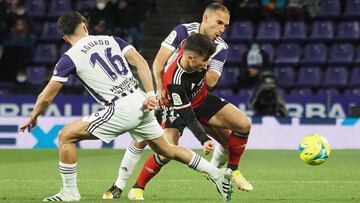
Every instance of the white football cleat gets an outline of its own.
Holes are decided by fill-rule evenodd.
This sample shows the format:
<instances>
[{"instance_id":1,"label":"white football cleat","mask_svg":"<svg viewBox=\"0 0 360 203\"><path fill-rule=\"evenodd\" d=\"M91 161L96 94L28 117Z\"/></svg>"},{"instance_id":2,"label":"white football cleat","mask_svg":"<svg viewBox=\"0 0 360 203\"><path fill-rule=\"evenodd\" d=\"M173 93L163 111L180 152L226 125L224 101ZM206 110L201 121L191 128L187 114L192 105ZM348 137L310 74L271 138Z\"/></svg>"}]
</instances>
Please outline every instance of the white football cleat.
<instances>
[{"instance_id":1,"label":"white football cleat","mask_svg":"<svg viewBox=\"0 0 360 203\"><path fill-rule=\"evenodd\" d=\"M65 191L62 189L61 188L60 192L54 195L44 199L43 201L80 201L81 197L78 191L77 192L73 192Z\"/></svg>"},{"instance_id":2,"label":"white football cleat","mask_svg":"<svg viewBox=\"0 0 360 203\"><path fill-rule=\"evenodd\" d=\"M229 201L231 200L232 192L232 185L231 181L232 177L232 170L230 169L219 169L220 173L218 178L216 179L212 177L209 175L210 180L212 180L216 186L217 190L221 196L222 196L225 201Z\"/></svg>"}]
</instances>

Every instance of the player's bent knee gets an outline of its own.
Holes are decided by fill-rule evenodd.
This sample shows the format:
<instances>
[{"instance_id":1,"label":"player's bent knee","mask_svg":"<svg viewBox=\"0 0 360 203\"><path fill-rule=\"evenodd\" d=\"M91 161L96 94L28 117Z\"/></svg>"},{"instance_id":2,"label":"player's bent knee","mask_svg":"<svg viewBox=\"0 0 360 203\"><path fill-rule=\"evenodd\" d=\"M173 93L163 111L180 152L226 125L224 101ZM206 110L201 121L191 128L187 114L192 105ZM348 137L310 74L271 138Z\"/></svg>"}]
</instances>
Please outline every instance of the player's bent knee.
<instances>
[{"instance_id":1,"label":"player's bent knee","mask_svg":"<svg viewBox=\"0 0 360 203\"><path fill-rule=\"evenodd\" d=\"M251 128L252 124L250 119L247 116L246 119L243 120L241 124L241 128L237 130L234 130L233 133L235 136L242 138L248 138Z\"/></svg>"},{"instance_id":2,"label":"player's bent knee","mask_svg":"<svg viewBox=\"0 0 360 203\"><path fill-rule=\"evenodd\" d=\"M61 130L60 129L59 136L59 145L64 144L73 143L78 140L74 138L74 135L76 135L76 132L73 132L73 131L70 127L66 126Z\"/></svg>"},{"instance_id":3,"label":"player's bent knee","mask_svg":"<svg viewBox=\"0 0 360 203\"><path fill-rule=\"evenodd\" d=\"M247 117L246 121L244 121L242 132L247 133L245 132L250 132L252 124L250 118Z\"/></svg>"}]
</instances>

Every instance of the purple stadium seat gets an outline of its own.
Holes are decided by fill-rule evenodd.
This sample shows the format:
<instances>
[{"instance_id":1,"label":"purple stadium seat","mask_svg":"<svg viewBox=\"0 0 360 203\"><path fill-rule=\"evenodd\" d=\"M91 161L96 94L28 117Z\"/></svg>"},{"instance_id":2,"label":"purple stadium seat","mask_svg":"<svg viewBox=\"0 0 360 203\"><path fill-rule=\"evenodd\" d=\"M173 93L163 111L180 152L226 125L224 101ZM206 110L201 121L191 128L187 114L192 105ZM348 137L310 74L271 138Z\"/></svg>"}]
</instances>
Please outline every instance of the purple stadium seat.
<instances>
[{"instance_id":1,"label":"purple stadium seat","mask_svg":"<svg viewBox=\"0 0 360 203\"><path fill-rule=\"evenodd\" d=\"M339 44L333 44L332 48L331 46L330 56L328 62L329 64L336 65L345 65L350 64L353 62L354 54L353 46L349 43L343 43Z\"/></svg>"},{"instance_id":2,"label":"purple stadium seat","mask_svg":"<svg viewBox=\"0 0 360 203\"><path fill-rule=\"evenodd\" d=\"M6 96L12 93L11 92L11 91L14 84L12 83L14 82L10 82L0 81L0 96Z\"/></svg>"},{"instance_id":3,"label":"purple stadium seat","mask_svg":"<svg viewBox=\"0 0 360 203\"><path fill-rule=\"evenodd\" d=\"M337 39L342 40L359 40L360 36L360 29L359 22L357 21L348 21L346 22L341 22L339 25L338 30ZM360 10L359 11L360 13Z\"/></svg>"},{"instance_id":4,"label":"purple stadium seat","mask_svg":"<svg viewBox=\"0 0 360 203\"><path fill-rule=\"evenodd\" d=\"M319 10L317 14L317 17L322 18L336 18L340 17L341 11L341 9L340 0L322 0L320 1Z\"/></svg>"},{"instance_id":5,"label":"purple stadium seat","mask_svg":"<svg viewBox=\"0 0 360 203\"><path fill-rule=\"evenodd\" d=\"M359 45L356 51L356 55L354 61L355 64L360 65L360 47Z\"/></svg>"},{"instance_id":6,"label":"purple stadium seat","mask_svg":"<svg viewBox=\"0 0 360 203\"><path fill-rule=\"evenodd\" d=\"M336 96L340 95L340 94L337 88L322 88L318 90L317 95L320 96Z\"/></svg>"},{"instance_id":7,"label":"purple stadium seat","mask_svg":"<svg viewBox=\"0 0 360 203\"><path fill-rule=\"evenodd\" d=\"M222 36L220 37L226 41L228 41L229 35L229 31L230 33L229 28L228 28L226 29L225 30L221 35Z\"/></svg>"},{"instance_id":8,"label":"purple stadium seat","mask_svg":"<svg viewBox=\"0 0 360 203\"><path fill-rule=\"evenodd\" d=\"M348 79L348 72L346 67L328 67L325 72L323 86L328 87L341 87L347 85Z\"/></svg>"},{"instance_id":9,"label":"purple stadium seat","mask_svg":"<svg viewBox=\"0 0 360 203\"><path fill-rule=\"evenodd\" d=\"M90 12L95 6L95 1L93 0L78 0L76 4L76 10L77 10L83 14L86 15L88 15Z\"/></svg>"},{"instance_id":10,"label":"purple stadium seat","mask_svg":"<svg viewBox=\"0 0 360 203\"><path fill-rule=\"evenodd\" d=\"M333 22L329 21L317 21L312 24L312 30L309 39L315 41L328 41L333 39L334 35L334 27Z\"/></svg>"},{"instance_id":11,"label":"purple stadium seat","mask_svg":"<svg viewBox=\"0 0 360 203\"><path fill-rule=\"evenodd\" d=\"M26 71L27 79L30 84L37 85L43 85L45 81L46 77L47 71L46 67L40 66L38 67L30 67L26 68Z\"/></svg>"},{"instance_id":12,"label":"purple stadium seat","mask_svg":"<svg viewBox=\"0 0 360 203\"><path fill-rule=\"evenodd\" d=\"M301 21L289 21L285 23L283 38L284 41L302 41L306 39L306 33L307 31L305 22Z\"/></svg>"},{"instance_id":13,"label":"purple stadium seat","mask_svg":"<svg viewBox=\"0 0 360 203\"><path fill-rule=\"evenodd\" d=\"M232 24L230 33L229 34L228 39L230 40L249 41L253 39L254 30L253 29L253 24L249 21L243 21L241 22L236 22Z\"/></svg>"},{"instance_id":14,"label":"purple stadium seat","mask_svg":"<svg viewBox=\"0 0 360 203\"><path fill-rule=\"evenodd\" d=\"M215 94L220 97L222 98L223 97L230 97L234 95L233 91L230 89L217 89L216 91L215 89Z\"/></svg>"},{"instance_id":15,"label":"purple stadium seat","mask_svg":"<svg viewBox=\"0 0 360 203\"><path fill-rule=\"evenodd\" d=\"M62 34L58 31L56 23L52 22L45 22L43 26L41 37L41 39L50 40L62 40Z\"/></svg>"},{"instance_id":16,"label":"purple stadium seat","mask_svg":"<svg viewBox=\"0 0 360 203\"><path fill-rule=\"evenodd\" d=\"M294 82L295 75L294 70L292 67L276 67L274 70L274 74L276 78L277 82L280 87L289 87L293 86Z\"/></svg>"},{"instance_id":17,"label":"purple stadium seat","mask_svg":"<svg viewBox=\"0 0 360 203\"><path fill-rule=\"evenodd\" d=\"M319 67L301 67L299 70L299 77L297 82L296 85L300 87L315 87L320 85L321 77L321 71Z\"/></svg>"},{"instance_id":18,"label":"purple stadium seat","mask_svg":"<svg viewBox=\"0 0 360 203\"><path fill-rule=\"evenodd\" d=\"M354 67L351 74L350 78L350 82L349 82L348 86L355 86L360 87L360 67Z\"/></svg>"},{"instance_id":19,"label":"purple stadium seat","mask_svg":"<svg viewBox=\"0 0 360 203\"><path fill-rule=\"evenodd\" d=\"M275 53L274 52L274 48L272 44L262 44L261 47L262 51L263 50L268 54L270 63L272 63L273 62Z\"/></svg>"},{"instance_id":20,"label":"purple stadium seat","mask_svg":"<svg viewBox=\"0 0 360 203\"><path fill-rule=\"evenodd\" d=\"M254 90L250 89L244 88L246 89L240 89L238 93L237 92L237 96L248 97L250 97L252 95L253 91Z\"/></svg>"},{"instance_id":21,"label":"purple stadium seat","mask_svg":"<svg viewBox=\"0 0 360 203\"><path fill-rule=\"evenodd\" d=\"M300 46L297 44L291 43L289 44L280 44L278 48L277 47L276 55L275 64L280 65L289 65L298 64L300 60L301 52Z\"/></svg>"},{"instance_id":22,"label":"purple stadium seat","mask_svg":"<svg viewBox=\"0 0 360 203\"><path fill-rule=\"evenodd\" d=\"M10 92L9 89L4 89L0 87L0 96L5 96L9 95Z\"/></svg>"},{"instance_id":23,"label":"purple stadium seat","mask_svg":"<svg viewBox=\"0 0 360 203\"><path fill-rule=\"evenodd\" d=\"M60 54L62 54L66 52L67 50L71 48L71 45L69 43L65 43L61 45Z\"/></svg>"},{"instance_id":24,"label":"purple stadium seat","mask_svg":"<svg viewBox=\"0 0 360 203\"><path fill-rule=\"evenodd\" d=\"M326 63L327 55L327 49L325 45L323 44L307 44L304 49L304 57L301 62L302 64L307 65L321 65Z\"/></svg>"},{"instance_id":25,"label":"purple stadium seat","mask_svg":"<svg viewBox=\"0 0 360 203\"><path fill-rule=\"evenodd\" d=\"M32 17L40 17L44 16L45 12L45 0L27 0L26 2L27 14Z\"/></svg>"},{"instance_id":26,"label":"purple stadium seat","mask_svg":"<svg viewBox=\"0 0 360 203\"><path fill-rule=\"evenodd\" d=\"M33 62L38 63L54 64L56 62L57 56L57 50L56 45L52 44L41 44L37 45Z\"/></svg>"},{"instance_id":27,"label":"purple stadium seat","mask_svg":"<svg viewBox=\"0 0 360 203\"><path fill-rule=\"evenodd\" d=\"M244 62L240 61L242 60L243 54L247 51L247 47L244 45L240 45L230 44L229 47L229 51L227 61L227 63L234 63L239 64Z\"/></svg>"},{"instance_id":28,"label":"purple stadium seat","mask_svg":"<svg viewBox=\"0 0 360 203\"><path fill-rule=\"evenodd\" d=\"M220 80L218 86L220 88L231 88L237 85L237 81L239 73L239 71L238 67L225 67L223 70L222 75L220 78Z\"/></svg>"},{"instance_id":29,"label":"purple stadium seat","mask_svg":"<svg viewBox=\"0 0 360 203\"><path fill-rule=\"evenodd\" d=\"M344 17L351 18L359 18L360 16L360 0L347 0L344 14L343 15Z\"/></svg>"},{"instance_id":30,"label":"purple stadium seat","mask_svg":"<svg viewBox=\"0 0 360 203\"><path fill-rule=\"evenodd\" d=\"M280 22L272 21L264 21L266 22L261 22L259 26L257 36L257 40L262 41L277 41L280 39L281 33L281 27L279 23Z\"/></svg>"},{"instance_id":31,"label":"purple stadium seat","mask_svg":"<svg viewBox=\"0 0 360 203\"><path fill-rule=\"evenodd\" d=\"M312 96L312 92L311 89L307 88L302 88L300 89L293 89L290 91L290 95L292 96L303 97L307 97Z\"/></svg>"},{"instance_id":32,"label":"purple stadium seat","mask_svg":"<svg viewBox=\"0 0 360 203\"><path fill-rule=\"evenodd\" d=\"M344 94L347 96L356 96L360 97L360 88L346 88Z\"/></svg>"},{"instance_id":33,"label":"purple stadium seat","mask_svg":"<svg viewBox=\"0 0 360 203\"><path fill-rule=\"evenodd\" d=\"M278 88L277 91L278 94L282 97L286 96L286 93L284 89L280 88Z\"/></svg>"},{"instance_id":34,"label":"purple stadium seat","mask_svg":"<svg viewBox=\"0 0 360 203\"><path fill-rule=\"evenodd\" d=\"M50 4L49 11L47 15L53 17L58 17L62 15L66 12L70 10L72 10L71 5L71 4L70 0L52 0Z\"/></svg>"}]
</instances>

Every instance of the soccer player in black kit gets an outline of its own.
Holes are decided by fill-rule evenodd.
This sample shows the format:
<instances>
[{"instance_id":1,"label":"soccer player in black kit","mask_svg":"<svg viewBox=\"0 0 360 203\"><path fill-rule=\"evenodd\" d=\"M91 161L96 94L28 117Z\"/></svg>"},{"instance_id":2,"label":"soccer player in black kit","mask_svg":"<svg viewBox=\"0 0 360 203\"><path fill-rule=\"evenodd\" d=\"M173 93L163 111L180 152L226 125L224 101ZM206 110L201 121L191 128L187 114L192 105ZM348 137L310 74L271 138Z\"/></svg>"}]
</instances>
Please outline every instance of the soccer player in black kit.
<instances>
[{"instance_id":1,"label":"soccer player in black kit","mask_svg":"<svg viewBox=\"0 0 360 203\"><path fill-rule=\"evenodd\" d=\"M169 134L178 134L168 141L173 144L177 144L184 128L188 127L202 144L204 153L209 153L213 148L213 142L206 134L199 120L203 123L208 123L206 125L229 129L238 136L247 136L249 126L251 122L240 110L233 105L208 92L208 88L205 81L206 68L209 62L209 58L215 50L214 44L205 35L194 33L185 40L183 48L180 48L171 64L165 68L163 79L163 87L169 96L171 105L167 110L167 116L165 126L165 131L177 131ZM145 164L147 168L151 169L153 173L140 173L136 183L133 187L128 196L131 200L143 199L143 191L145 186L151 178L155 176L165 164L171 160L157 154L148 158ZM136 191L140 191L138 195Z\"/></svg>"}]
</instances>

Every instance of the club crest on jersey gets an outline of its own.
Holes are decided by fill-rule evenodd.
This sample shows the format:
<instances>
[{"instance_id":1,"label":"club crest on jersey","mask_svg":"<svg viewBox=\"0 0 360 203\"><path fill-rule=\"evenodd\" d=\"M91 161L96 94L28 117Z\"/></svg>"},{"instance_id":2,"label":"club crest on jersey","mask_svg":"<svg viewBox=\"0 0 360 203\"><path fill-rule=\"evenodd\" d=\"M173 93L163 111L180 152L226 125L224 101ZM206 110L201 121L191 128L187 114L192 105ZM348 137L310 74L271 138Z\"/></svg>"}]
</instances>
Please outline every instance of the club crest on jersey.
<instances>
[{"instance_id":1,"label":"club crest on jersey","mask_svg":"<svg viewBox=\"0 0 360 203\"><path fill-rule=\"evenodd\" d=\"M167 37L165 40L166 43L171 44L173 43L177 35L177 32L176 31L172 31Z\"/></svg>"},{"instance_id":2,"label":"club crest on jersey","mask_svg":"<svg viewBox=\"0 0 360 203\"><path fill-rule=\"evenodd\" d=\"M174 105L182 105L183 104L181 100L181 96L180 98L179 94L175 93L172 93L172 98Z\"/></svg>"}]
</instances>

